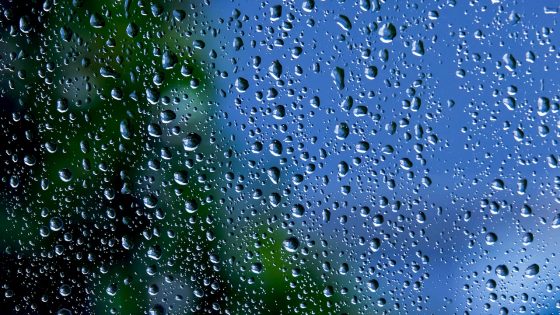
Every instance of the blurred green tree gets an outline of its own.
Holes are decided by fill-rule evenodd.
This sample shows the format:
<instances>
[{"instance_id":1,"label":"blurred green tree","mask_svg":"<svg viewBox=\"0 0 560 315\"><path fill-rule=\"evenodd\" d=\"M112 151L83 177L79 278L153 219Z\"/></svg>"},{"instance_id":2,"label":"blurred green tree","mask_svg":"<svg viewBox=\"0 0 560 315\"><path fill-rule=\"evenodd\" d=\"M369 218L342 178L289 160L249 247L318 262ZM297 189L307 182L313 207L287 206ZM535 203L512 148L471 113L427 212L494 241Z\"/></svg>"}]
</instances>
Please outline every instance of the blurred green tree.
<instances>
[{"instance_id":1,"label":"blurred green tree","mask_svg":"<svg viewBox=\"0 0 560 315\"><path fill-rule=\"evenodd\" d=\"M216 32L200 12L204 9L204 2L168 1L160 4L148 1L56 1L2 2L1 35L1 98L2 185L0 202L5 210L5 220L1 220L3 288L7 290L0 307L15 314L85 313L158 314L170 309L177 313L213 313L244 314L253 312L285 314L303 306L310 313L325 313L334 302L338 313L352 310L325 286L315 270L304 269L280 248L286 233L267 229L265 216L252 218L252 223L235 223L244 236L232 237L230 215L225 209L218 169L231 166L232 148L213 140L221 131L216 102L218 89L212 79L213 64L206 45ZM260 235L268 235L258 249L259 259L246 260L247 253L236 242L251 242ZM306 297L291 294L295 282L306 289ZM291 279L295 272L299 279Z\"/></svg>"}]
</instances>

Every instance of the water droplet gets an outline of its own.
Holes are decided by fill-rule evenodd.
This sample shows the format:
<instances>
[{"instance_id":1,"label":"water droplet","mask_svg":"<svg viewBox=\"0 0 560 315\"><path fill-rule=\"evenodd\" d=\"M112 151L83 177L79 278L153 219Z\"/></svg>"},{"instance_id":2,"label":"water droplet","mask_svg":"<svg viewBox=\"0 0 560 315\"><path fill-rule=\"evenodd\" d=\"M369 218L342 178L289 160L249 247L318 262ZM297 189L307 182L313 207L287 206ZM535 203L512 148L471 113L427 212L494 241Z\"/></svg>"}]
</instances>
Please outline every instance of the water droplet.
<instances>
[{"instance_id":1,"label":"water droplet","mask_svg":"<svg viewBox=\"0 0 560 315\"><path fill-rule=\"evenodd\" d=\"M93 27L98 29L104 27L105 25L105 20L100 14L96 13L92 13L90 17L90 25Z\"/></svg>"},{"instance_id":2,"label":"water droplet","mask_svg":"<svg viewBox=\"0 0 560 315\"><path fill-rule=\"evenodd\" d=\"M282 15L282 5L274 5L270 7L270 17L271 21L275 21L279 20Z\"/></svg>"},{"instance_id":3,"label":"water droplet","mask_svg":"<svg viewBox=\"0 0 560 315\"><path fill-rule=\"evenodd\" d=\"M532 278L536 276L540 271L540 268L538 264L532 264L526 268L524 275L527 278Z\"/></svg>"},{"instance_id":4,"label":"water droplet","mask_svg":"<svg viewBox=\"0 0 560 315\"><path fill-rule=\"evenodd\" d=\"M49 220L49 226L52 231L57 231L61 230L63 226L63 222L61 218L59 217L54 217Z\"/></svg>"},{"instance_id":5,"label":"water droplet","mask_svg":"<svg viewBox=\"0 0 560 315\"><path fill-rule=\"evenodd\" d=\"M249 83L245 78L239 77L235 82L235 86L238 92L242 93L247 91L249 87Z\"/></svg>"},{"instance_id":6,"label":"water droplet","mask_svg":"<svg viewBox=\"0 0 560 315\"><path fill-rule=\"evenodd\" d=\"M350 20L347 16L343 15L339 15L337 19L336 18L336 22L343 30L348 31L349 31L352 29L352 25Z\"/></svg>"},{"instance_id":7,"label":"water droplet","mask_svg":"<svg viewBox=\"0 0 560 315\"><path fill-rule=\"evenodd\" d=\"M421 57L422 56L425 54L424 44L422 40L414 40L412 44L412 51L413 55Z\"/></svg>"},{"instance_id":8,"label":"water droplet","mask_svg":"<svg viewBox=\"0 0 560 315\"><path fill-rule=\"evenodd\" d=\"M164 69L171 69L177 64L178 60L177 55L168 50L167 50L163 53L162 58L162 65Z\"/></svg>"},{"instance_id":9,"label":"water droplet","mask_svg":"<svg viewBox=\"0 0 560 315\"><path fill-rule=\"evenodd\" d=\"M336 87L340 90L344 89L345 87L345 73L343 68L339 67L334 67L336 68L332 70L331 75L331 76L334 81Z\"/></svg>"},{"instance_id":10,"label":"water droplet","mask_svg":"<svg viewBox=\"0 0 560 315\"><path fill-rule=\"evenodd\" d=\"M70 286L65 284L64 284L59 287L59 294L64 297L66 297L70 295L72 290Z\"/></svg>"},{"instance_id":11,"label":"water droplet","mask_svg":"<svg viewBox=\"0 0 560 315\"><path fill-rule=\"evenodd\" d=\"M285 239L282 244L284 249L289 252L296 252L299 246L299 241L297 238L293 237L288 237L290 238Z\"/></svg>"},{"instance_id":12,"label":"water droplet","mask_svg":"<svg viewBox=\"0 0 560 315\"><path fill-rule=\"evenodd\" d=\"M183 143L183 147L185 151L192 151L196 150L199 146L202 140L201 136L199 134L195 133L189 133L184 137L182 141Z\"/></svg>"},{"instance_id":13,"label":"water droplet","mask_svg":"<svg viewBox=\"0 0 560 315\"><path fill-rule=\"evenodd\" d=\"M280 76L281 78L283 68L281 63L277 60L276 60L274 61L273 61L268 70L269 70L269 73L274 79L279 80L280 80Z\"/></svg>"},{"instance_id":14,"label":"water droplet","mask_svg":"<svg viewBox=\"0 0 560 315\"><path fill-rule=\"evenodd\" d=\"M486 234L485 239L487 245L493 245L497 242L498 238L496 234L492 232L490 232Z\"/></svg>"},{"instance_id":15,"label":"water droplet","mask_svg":"<svg viewBox=\"0 0 560 315\"><path fill-rule=\"evenodd\" d=\"M508 276L509 274L509 269L504 265L498 265L495 270L496 275L501 278L504 278Z\"/></svg>"},{"instance_id":16,"label":"water droplet","mask_svg":"<svg viewBox=\"0 0 560 315\"><path fill-rule=\"evenodd\" d=\"M391 43L396 36L397 32L396 27L391 23L385 23L379 28L378 33L382 42L385 43Z\"/></svg>"},{"instance_id":17,"label":"water droplet","mask_svg":"<svg viewBox=\"0 0 560 315\"><path fill-rule=\"evenodd\" d=\"M335 128L335 134L337 139L339 140L343 140L347 138L349 134L350 130L348 124L344 122L337 124Z\"/></svg>"},{"instance_id":18,"label":"water droplet","mask_svg":"<svg viewBox=\"0 0 560 315\"><path fill-rule=\"evenodd\" d=\"M24 33L28 33L31 31L32 27L28 16L22 16L19 20L19 27L21 32Z\"/></svg>"}]
</instances>

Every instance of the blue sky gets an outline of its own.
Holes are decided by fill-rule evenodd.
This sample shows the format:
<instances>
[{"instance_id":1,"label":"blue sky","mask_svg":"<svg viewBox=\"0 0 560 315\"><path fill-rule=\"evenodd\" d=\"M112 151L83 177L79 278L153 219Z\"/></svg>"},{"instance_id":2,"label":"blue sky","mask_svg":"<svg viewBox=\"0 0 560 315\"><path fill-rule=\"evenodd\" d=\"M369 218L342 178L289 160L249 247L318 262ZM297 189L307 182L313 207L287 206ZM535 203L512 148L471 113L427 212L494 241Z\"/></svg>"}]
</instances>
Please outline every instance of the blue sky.
<instances>
[{"instance_id":1,"label":"blue sky","mask_svg":"<svg viewBox=\"0 0 560 315\"><path fill-rule=\"evenodd\" d=\"M227 3L217 16L225 17L237 7L240 15L230 30L222 30L219 43L233 48L233 38L240 37L245 46L219 59L230 75L222 84L229 93L223 103L236 105L227 109L230 118L238 123L231 131L240 141L238 147L246 149L245 160L257 160L259 167L282 166L282 180L279 186L264 186L265 194L287 188L293 192L285 198L286 204L309 202L306 226L295 225L301 236L310 233L317 239L329 239L330 248L345 255L337 261L348 261L352 267L347 283L354 286L353 277L364 276L362 268L375 267L374 277L380 281L380 290L362 301L364 305L373 305L381 296L389 300L386 310L401 305L395 313L483 313L487 303L491 314L505 306L513 314L523 310L544 312L553 310L557 296L556 289L547 292L545 282L554 285L558 262L555 253L559 231L550 227L558 205L554 179L560 172L548 165L546 158L557 153L558 136L557 89L558 53L556 49L558 14L549 14L558 3L554 1L489 1L384 1L378 10L362 10L356 1L316 1L312 13L301 9L301 1L283 3L282 18L270 19L271 7L282 2L253 5L243 2ZM381 40L378 30L390 22L397 30L396 37L388 43ZM280 141L286 150L280 158L268 154L268 145L274 140ZM538 115L537 104L539 96L549 99L552 109L545 115ZM535 263L541 267L539 277L528 279L523 276L526 267ZM335 128L345 122L351 129L347 138L337 140ZM374 237L385 239L379 252L370 252L367 244ZM269 73L269 68L276 60L283 66L280 81ZM336 68L343 69L345 86L341 89L331 75ZM249 80L249 90L239 93L233 83L240 77ZM504 263L511 272L504 280L496 276L495 268ZM253 153L249 149L255 140L265 144L264 153ZM337 176L339 163L345 161L350 168L346 177ZM305 174L303 185L295 185L289 181L296 174ZM492 293L484 287L489 278L497 281L497 288ZM284 106L287 115L280 119L273 114L278 105ZM532 232L536 240L528 246L523 245L523 236ZM538 298L535 302L520 302L522 292ZM533 212L528 218L520 215L523 205L529 205ZM412 51L422 41L425 53L418 57ZM517 192L520 179L528 182L524 195ZM496 243L488 246L486 239L489 232L498 236ZM383 215L384 223L377 227L372 223L376 214ZM370 145L366 153L359 152L356 148L363 141ZM346 111L340 103L353 98L353 107ZM373 66L378 70L375 78L368 78L367 71ZM324 209L332 214L330 222L321 220ZM359 211L364 205L370 209L369 215L363 217ZM410 170L401 166L404 158L412 161ZM266 97L272 88L279 92L276 97ZM505 104L515 99L515 108L511 111ZM502 190L495 184L501 181L505 186ZM306 173L311 164L317 169ZM360 244L360 238L367 240L366 245ZM422 286L414 290L415 281ZM432 184L425 187L427 177ZM491 293L499 297L493 302ZM286 152L291 146L295 153Z\"/></svg>"}]
</instances>

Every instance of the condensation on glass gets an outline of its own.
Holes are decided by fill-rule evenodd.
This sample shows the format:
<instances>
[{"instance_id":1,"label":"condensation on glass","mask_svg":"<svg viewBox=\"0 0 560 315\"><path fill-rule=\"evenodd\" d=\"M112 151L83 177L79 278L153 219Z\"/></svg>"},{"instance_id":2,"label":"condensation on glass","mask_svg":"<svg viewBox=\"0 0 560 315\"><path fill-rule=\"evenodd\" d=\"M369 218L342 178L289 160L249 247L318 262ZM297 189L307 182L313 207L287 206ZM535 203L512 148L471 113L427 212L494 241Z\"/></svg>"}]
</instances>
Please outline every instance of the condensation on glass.
<instances>
[{"instance_id":1,"label":"condensation on glass","mask_svg":"<svg viewBox=\"0 0 560 315\"><path fill-rule=\"evenodd\" d=\"M502 0L273 0L269 1L227 0L44 0L30 1L0 0L0 307L3 314L547 314L559 312L560 179L559 160L560 115L558 31L559 5L556 1Z\"/></svg>"}]
</instances>

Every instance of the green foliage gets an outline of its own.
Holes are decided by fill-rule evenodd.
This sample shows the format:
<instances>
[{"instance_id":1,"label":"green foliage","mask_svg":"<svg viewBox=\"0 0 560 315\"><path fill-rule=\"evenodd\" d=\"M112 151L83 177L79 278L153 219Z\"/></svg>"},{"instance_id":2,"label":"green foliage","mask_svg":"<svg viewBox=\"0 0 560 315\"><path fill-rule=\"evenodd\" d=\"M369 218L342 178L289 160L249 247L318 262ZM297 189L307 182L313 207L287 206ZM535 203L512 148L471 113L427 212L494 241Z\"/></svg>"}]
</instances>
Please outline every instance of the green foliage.
<instances>
[{"instance_id":1,"label":"green foliage","mask_svg":"<svg viewBox=\"0 0 560 315\"><path fill-rule=\"evenodd\" d=\"M315 270L301 270L299 279L292 279L293 263L278 245L286 235L274 234L258 250L263 272L255 273L225 257L242 257L247 253L235 242L252 242L250 237L229 238L228 215L218 197L222 180L214 170L227 164L221 150L229 149L209 141L218 133L215 117L216 84L209 75L213 68L195 28L204 18L197 14L181 15L194 8L189 3L173 1L158 5L142 1L75 1L12 3L5 6L14 18L2 21L2 87L1 96L12 105L3 108L1 120L7 150L19 158L34 162L10 164L2 171L4 184L0 201L6 212L0 226L4 255L3 267L8 277L3 284L16 294L1 301L4 309L28 313L48 313L66 308L77 314L96 313L144 314L148 309L157 312L163 293L154 292L155 287L164 285L174 287L164 297L177 313L202 313L209 309L229 310L229 314L244 314L255 308L284 314L301 305L302 296L290 294L290 282L306 287L306 312L321 314L329 301L313 283L319 278ZM185 151L181 137L190 133L201 135L202 142L195 152ZM244 225L245 235L266 233L264 225ZM69 297L60 296L59 287L67 284L73 289ZM30 25L10 32L21 16ZM188 184L178 185L176 175L188 174ZM54 221L64 224L61 229L51 227ZM173 115L170 123L164 116Z\"/></svg>"}]
</instances>

